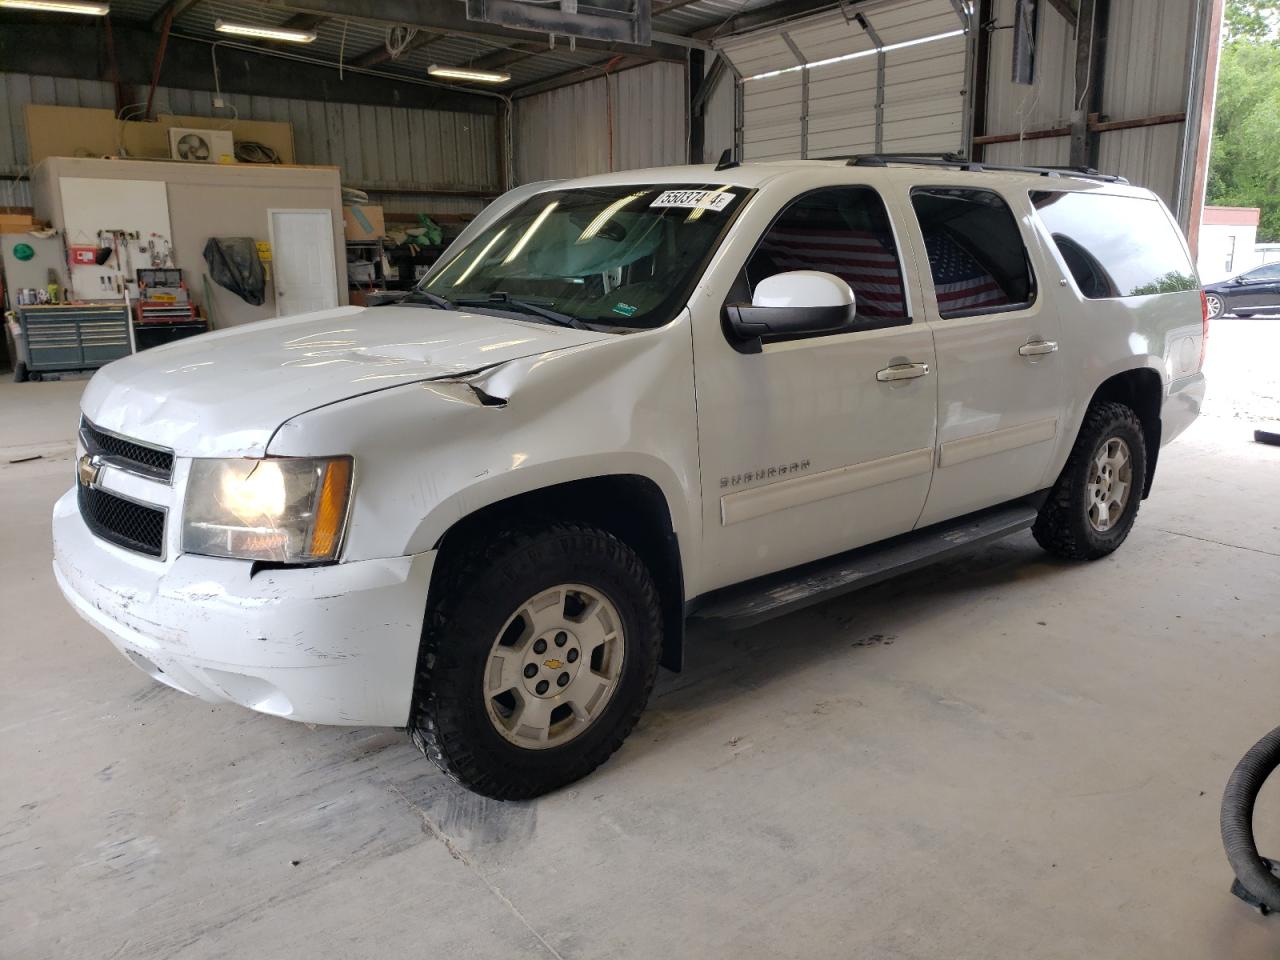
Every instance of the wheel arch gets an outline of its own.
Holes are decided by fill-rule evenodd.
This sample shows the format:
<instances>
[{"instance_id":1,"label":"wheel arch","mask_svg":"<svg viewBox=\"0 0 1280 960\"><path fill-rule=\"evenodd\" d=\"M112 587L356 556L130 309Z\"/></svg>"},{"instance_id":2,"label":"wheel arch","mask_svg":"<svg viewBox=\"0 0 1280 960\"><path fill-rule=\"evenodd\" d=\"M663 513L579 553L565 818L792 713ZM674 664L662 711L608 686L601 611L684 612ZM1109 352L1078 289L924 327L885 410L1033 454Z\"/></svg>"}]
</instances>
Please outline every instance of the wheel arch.
<instances>
[{"instance_id":1,"label":"wheel arch","mask_svg":"<svg viewBox=\"0 0 1280 960\"><path fill-rule=\"evenodd\" d=\"M1146 474L1143 492L1143 499L1150 495L1161 444L1161 410L1164 393L1164 385L1159 373L1148 366L1123 371L1108 378L1095 390L1089 405L1100 402L1120 402L1133 409L1142 424L1146 451Z\"/></svg>"},{"instance_id":2,"label":"wheel arch","mask_svg":"<svg viewBox=\"0 0 1280 960\"><path fill-rule=\"evenodd\" d=\"M527 523L531 517L580 521L607 531L635 550L649 570L659 591L663 613L663 641L660 664L677 673L682 667L684 631L684 577L679 538L667 498L657 482L644 475L629 473L594 476L560 482L517 493L484 505L457 519L442 532L433 546L444 555L470 541L516 523Z\"/></svg>"}]
</instances>

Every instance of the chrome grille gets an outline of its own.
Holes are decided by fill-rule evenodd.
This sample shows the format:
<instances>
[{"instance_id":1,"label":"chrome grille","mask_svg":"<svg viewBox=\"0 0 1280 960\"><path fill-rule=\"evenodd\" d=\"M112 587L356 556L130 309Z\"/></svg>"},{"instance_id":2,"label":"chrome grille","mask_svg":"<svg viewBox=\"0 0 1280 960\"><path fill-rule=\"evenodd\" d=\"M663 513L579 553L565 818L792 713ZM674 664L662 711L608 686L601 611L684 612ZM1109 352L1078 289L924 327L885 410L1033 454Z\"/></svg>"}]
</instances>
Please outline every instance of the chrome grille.
<instances>
[{"instance_id":1,"label":"chrome grille","mask_svg":"<svg viewBox=\"0 0 1280 960\"><path fill-rule=\"evenodd\" d=\"M168 482L172 477L173 455L171 451L130 440L102 430L83 417L79 431L82 442L88 454L96 454L126 469Z\"/></svg>"}]
</instances>

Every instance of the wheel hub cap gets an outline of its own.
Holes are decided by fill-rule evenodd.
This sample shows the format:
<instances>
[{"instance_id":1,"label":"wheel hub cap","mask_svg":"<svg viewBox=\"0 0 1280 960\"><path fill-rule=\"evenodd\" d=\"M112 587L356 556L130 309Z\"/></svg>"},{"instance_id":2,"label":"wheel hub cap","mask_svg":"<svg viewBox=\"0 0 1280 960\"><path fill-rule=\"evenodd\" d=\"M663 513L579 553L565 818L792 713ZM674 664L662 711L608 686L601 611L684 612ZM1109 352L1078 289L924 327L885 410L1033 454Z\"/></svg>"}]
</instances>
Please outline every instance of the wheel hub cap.
<instances>
[{"instance_id":1,"label":"wheel hub cap","mask_svg":"<svg viewBox=\"0 0 1280 960\"><path fill-rule=\"evenodd\" d=\"M624 639L621 620L614 605L598 590L579 584L563 584L529 599L509 618L491 648L484 678L486 709L494 728L508 741L530 750L559 746L581 734L602 713L619 682L624 654Z\"/></svg>"},{"instance_id":2,"label":"wheel hub cap","mask_svg":"<svg viewBox=\"0 0 1280 960\"><path fill-rule=\"evenodd\" d=\"M1132 459L1130 449L1124 440L1113 437L1103 443L1096 454L1091 466L1090 479L1087 485L1087 511L1090 524L1097 532L1107 532L1118 522L1126 507L1132 490Z\"/></svg>"}]
</instances>

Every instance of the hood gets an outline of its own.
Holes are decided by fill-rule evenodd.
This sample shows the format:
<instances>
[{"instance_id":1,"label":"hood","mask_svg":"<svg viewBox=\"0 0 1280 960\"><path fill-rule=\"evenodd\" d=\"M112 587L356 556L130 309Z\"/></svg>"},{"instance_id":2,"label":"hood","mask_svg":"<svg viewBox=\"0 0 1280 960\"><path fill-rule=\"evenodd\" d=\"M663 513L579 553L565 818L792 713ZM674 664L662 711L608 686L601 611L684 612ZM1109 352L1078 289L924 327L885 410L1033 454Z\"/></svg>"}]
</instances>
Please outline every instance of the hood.
<instances>
[{"instance_id":1,"label":"hood","mask_svg":"<svg viewBox=\"0 0 1280 960\"><path fill-rule=\"evenodd\" d=\"M393 386L459 375L519 358L565 349L604 339L605 334L486 315L418 307L385 306L374 308L348 307L261 322L195 337L127 357L103 367L91 380L81 402L85 416L103 429L173 449L180 456L263 456L272 435L283 422L305 411Z\"/></svg>"}]
</instances>

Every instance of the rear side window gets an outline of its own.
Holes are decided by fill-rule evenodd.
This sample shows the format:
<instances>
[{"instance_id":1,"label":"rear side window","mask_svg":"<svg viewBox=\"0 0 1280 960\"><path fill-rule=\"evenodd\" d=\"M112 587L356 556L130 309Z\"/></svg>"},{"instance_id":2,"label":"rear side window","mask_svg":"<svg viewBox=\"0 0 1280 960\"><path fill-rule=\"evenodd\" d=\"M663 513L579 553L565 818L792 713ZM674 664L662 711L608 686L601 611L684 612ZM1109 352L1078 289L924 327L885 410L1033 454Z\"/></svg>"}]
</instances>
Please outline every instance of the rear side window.
<instances>
[{"instance_id":1,"label":"rear side window","mask_svg":"<svg viewBox=\"0 0 1280 960\"><path fill-rule=\"evenodd\" d=\"M831 273L847 282L855 295L857 317L886 325L908 322L906 296L896 245L885 206L879 194L867 187L839 187L819 190L800 196L785 209L768 229L744 269L751 293L760 281L778 273L797 270L813 270Z\"/></svg>"},{"instance_id":2,"label":"rear side window","mask_svg":"<svg viewBox=\"0 0 1280 960\"><path fill-rule=\"evenodd\" d=\"M1006 202L996 193L984 190L930 187L913 190L911 199L923 234L941 318L950 318L1020 309L1029 305L1035 298L1034 279L1020 230Z\"/></svg>"},{"instance_id":3,"label":"rear side window","mask_svg":"<svg viewBox=\"0 0 1280 960\"><path fill-rule=\"evenodd\" d=\"M1031 194L1032 203L1052 236L1082 295L1089 299L1124 298L1198 289L1197 277L1175 227L1159 203L1150 199L1090 193L1038 191Z\"/></svg>"}]
</instances>

